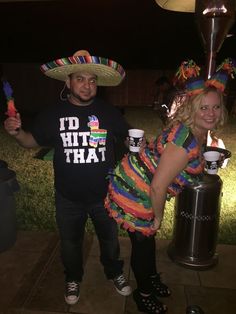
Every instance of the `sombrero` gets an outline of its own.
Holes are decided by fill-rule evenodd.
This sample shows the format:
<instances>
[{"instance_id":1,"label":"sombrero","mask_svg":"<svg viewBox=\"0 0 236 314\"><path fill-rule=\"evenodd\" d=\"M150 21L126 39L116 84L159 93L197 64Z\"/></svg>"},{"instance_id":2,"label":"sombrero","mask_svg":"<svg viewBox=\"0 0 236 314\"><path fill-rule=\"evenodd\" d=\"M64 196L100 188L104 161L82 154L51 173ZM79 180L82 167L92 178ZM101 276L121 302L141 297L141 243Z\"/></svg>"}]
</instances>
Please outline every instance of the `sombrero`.
<instances>
[{"instance_id":1,"label":"sombrero","mask_svg":"<svg viewBox=\"0 0 236 314\"><path fill-rule=\"evenodd\" d=\"M196 0L155 0L158 5L162 8L167 10L181 12L187 12L194 13L196 10ZM211 1L203 1L201 2L206 2L205 5L214 5L216 1L212 1L212 4L209 2ZM225 3L220 3L224 1L218 1L219 3L219 5L223 5ZM234 5L235 9L236 7L236 3L232 5Z\"/></svg>"},{"instance_id":2,"label":"sombrero","mask_svg":"<svg viewBox=\"0 0 236 314\"><path fill-rule=\"evenodd\" d=\"M183 12L195 12L195 0L155 0L158 5L162 8L167 10Z\"/></svg>"},{"instance_id":3,"label":"sombrero","mask_svg":"<svg viewBox=\"0 0 236 314\"><path fill-rule=\"evenodd\" d=\"M63 81L66 81L69 75L76 72L83 71L97 75L97 85L102 86L114 86L119 85L125 76L125 72L122 66L116 62L112 60L102 57L95 56L91 56L88 51L84 50L79 50L72 56L59 59L43 64L40 68L45 75L52 78Z\"/></svg>"}]
</instances>

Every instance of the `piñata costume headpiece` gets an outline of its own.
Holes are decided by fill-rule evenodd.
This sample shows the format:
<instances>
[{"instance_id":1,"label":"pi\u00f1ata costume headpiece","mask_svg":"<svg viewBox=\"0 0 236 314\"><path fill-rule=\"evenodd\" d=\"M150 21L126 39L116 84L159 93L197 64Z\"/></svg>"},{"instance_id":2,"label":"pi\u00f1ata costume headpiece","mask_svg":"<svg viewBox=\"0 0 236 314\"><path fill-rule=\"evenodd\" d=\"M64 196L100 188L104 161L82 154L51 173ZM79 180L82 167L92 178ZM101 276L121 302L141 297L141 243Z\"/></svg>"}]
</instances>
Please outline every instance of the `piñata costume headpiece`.
<instances>
[{"instance_id":1,"label":"pi\u00f1ata costume headpiece","mask_svg":"<svg viewBox=\"0 0 236 314\"><path fill-rule=\"evenodd\" d=\"M215 75L214 73L210 79L204 80L200 75L200 67L192 60L183 61L177 71L174 78L174 84L180 83L184 84L185 91L187 95L191 96L196 95L200 93L207 87L212 86L214 87L223 93L224 91L229 77L234 78L236 74L236 61L231 58L226 58L222 63L217 69Z\"/></svg>"},{"instance_id":2,"label":"pi\u00f1ata costume headpiece","mask_svg":"<svg viewBox=\"0 0 236 314\"><path fill-rule=\"evenodd\" d=\"M91 56L88 51L84 50L79 50L72 56L59 59L43 64L40 68L44 74L52 78L63 81L66 81L69 75L78 72L82 71L87 72L93 74L97 76L97 85L102 86L114 86L119 85L125 76L125 72L122 66L116 62L112 60L102 57L95 56Z\"/></svg>"},{"instance_id":3,"label":"pi\u00f1ata costume headpiece","mask_svg":"<svg viewBox=\"0 0 236 314\"><path fill-rule=\"evenodd\" d=\"M206 81L205 85L208 86L214 86L219 90L222 92L224 92L227 82L229 77L234 78L235 78L236 72L236 62L235 60L231 58L228 58L224 60L218 67L215 74L209 79Z\"/></svg>"},{"instance_id":4,"label":"pi\u00f1ata costume headpiece","mask_svg":"<svg viewBox=\"0 0 236 314\"><path fill-rule=\"evenodd\" d=\"M192 59L185 61L182 62L175 75L175 80L174 78L175 83L179 83L182 85L184 85L188 95L194 95L200 92L204 83L203 79L199 77L200 73L200 68Z\"/></svg>"}]
</instances>

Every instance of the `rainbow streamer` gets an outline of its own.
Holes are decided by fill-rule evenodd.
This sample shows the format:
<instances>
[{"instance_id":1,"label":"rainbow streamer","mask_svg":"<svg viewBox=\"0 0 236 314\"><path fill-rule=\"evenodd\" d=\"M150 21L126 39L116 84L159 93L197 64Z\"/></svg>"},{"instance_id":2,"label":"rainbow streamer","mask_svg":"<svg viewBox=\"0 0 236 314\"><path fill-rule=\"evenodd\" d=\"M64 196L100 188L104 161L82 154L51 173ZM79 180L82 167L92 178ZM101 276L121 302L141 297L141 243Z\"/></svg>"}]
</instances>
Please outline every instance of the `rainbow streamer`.
<instances>
[{"instance_id":1,"label":"rainbow streamer","mask_svg":"<svg viewBox=\"0 0 236 314\"><path fill-rule=\"evenodd\" d=\"M13 95L13 91L8 81L3 81L3 87L4 93L6 97L7 101L7 110L6 114L10 117L15 117L17 112L16 107L15 109L14 99L12 95Z\"/></svg>"}]
</instances>

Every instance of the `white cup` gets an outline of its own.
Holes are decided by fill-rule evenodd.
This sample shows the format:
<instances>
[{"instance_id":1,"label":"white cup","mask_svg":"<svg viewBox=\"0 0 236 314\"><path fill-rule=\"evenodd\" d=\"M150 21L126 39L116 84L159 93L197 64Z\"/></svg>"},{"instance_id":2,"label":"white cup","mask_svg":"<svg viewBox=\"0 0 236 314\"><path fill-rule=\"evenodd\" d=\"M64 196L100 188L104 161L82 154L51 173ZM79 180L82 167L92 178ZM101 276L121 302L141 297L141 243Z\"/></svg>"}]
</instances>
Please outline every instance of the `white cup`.
<instances>
[{"instance_id":1,"label":"white cup","mask_svg":"<svg viewBox=\"0 0 236 314\"><path fill-rule=\"evenodd\" d=\"M129 150L132 152L139 152L143 138L144 134L144 130L138 129L130 129L128 130L129 138Z\"/></svg>"},{"instance_id":2,"label":"white cup","mask_svg":"<svg viewBox=\"0 0 236 314\"><path fill-rule=\"evenodd\" d=\"M220 153L216 151L208 151L203 154L204 155L205 163L205 168L208 174L217 174L218 170L218 166L220 158Z\"/></svg>"}]
</instances>

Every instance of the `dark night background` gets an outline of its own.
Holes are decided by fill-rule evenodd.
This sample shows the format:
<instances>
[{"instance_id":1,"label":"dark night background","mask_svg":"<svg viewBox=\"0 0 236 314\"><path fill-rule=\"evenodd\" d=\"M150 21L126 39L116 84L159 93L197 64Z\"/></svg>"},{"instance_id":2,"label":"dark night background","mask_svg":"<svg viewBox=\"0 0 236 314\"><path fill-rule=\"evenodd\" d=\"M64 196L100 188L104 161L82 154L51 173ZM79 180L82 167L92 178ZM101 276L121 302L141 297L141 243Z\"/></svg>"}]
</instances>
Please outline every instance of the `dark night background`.
<instances>
[{"instance_id":1,"label":"dark night background","mask_svg":"<svg viewBox=\"0 0 236 314\"><path fill-rule=\"evenodd\" d=\"M203 45L201 41L195 14L169 11L165 10L158 6L155 0L88 0L30 1L14 1L0 0L0 37L1 41L0 56L0 73L6 64L10 65L11 73L8 77L13 86L17 105L21 112L26 109L27 113L33 114L43 106L47 106L62 87L56 80L45 79L39 70L39 65L57 58L72 56L75 51L82 49L88 50L91 54L110 58L120 63L130 73L129 78L113 97L114 103L126 105L139 103L146 105L152 103L151 89L159 73L170 70L175 71L182 61L189 58L194 59L201 67L205 65L206 59ZM230 36L224 40L220 50L217 54L217 64L221 63L226 56L236 58L236 36ZM0 88L0 118L5 119L6 101ZM228 32L231 34L236 35L236 22ZM232 90L236 90L236 82L232 79ZM125 83L129 92L129 97L126 96ZM32 73L32 63L36 72ZM13 65L17 63L16 70Z\"/></svg>"},{"instance_id":2,"label":"dark night background","mask_svg":"<svg viewBox=\"0 0 236 314\"><path fill-rule=\"evenodd\" d=\"M0 35L1 41L0 62L46 62L58 58L72 55L76 50L85 49L93 55L98 55L111 58L122 64L126 68L149 68L154 69L175 68L183 59L191 58L202 65L205 61L204 49L198 31L194 13L183 13L164 10L158 6L154 0L88 0L42 1L18 2L8 3L0 1ZM225 40L216 58L221 62L223 58L236 55L236 37L225 38ZM235 23L229 33L235 33L236 28Z\"/></svg>"}]
</instances>

